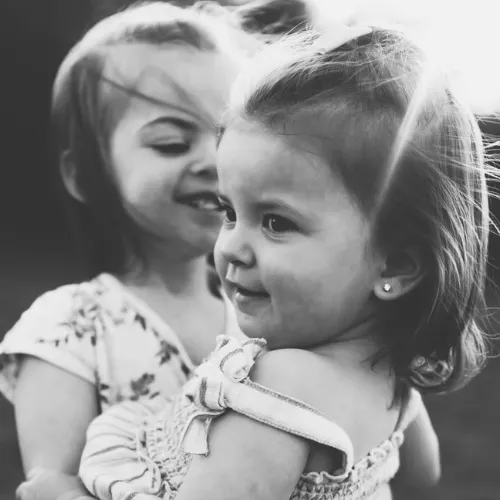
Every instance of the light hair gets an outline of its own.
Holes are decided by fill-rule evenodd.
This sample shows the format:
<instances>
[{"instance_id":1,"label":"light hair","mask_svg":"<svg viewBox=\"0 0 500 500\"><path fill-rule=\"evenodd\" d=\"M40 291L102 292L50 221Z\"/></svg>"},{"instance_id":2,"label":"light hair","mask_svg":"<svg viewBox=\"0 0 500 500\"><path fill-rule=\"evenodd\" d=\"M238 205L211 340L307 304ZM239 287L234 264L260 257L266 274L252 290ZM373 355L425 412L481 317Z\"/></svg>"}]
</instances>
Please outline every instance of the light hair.
<instances>
[{"instance_id":1,"label":"light hair","mask_svg":"<svg viewBox=\"0 0 500 500\"><path fill-rule=\"evenodd\" d=\"M310 32L287 39L263 51L240 77L234 88L226 126L239 119L255 121L281 137L299 133L321 141L325 156L364 214L373 223L374 245L388 252L414 248L422 258L425 275L421 283L401 299L381 304L380 324L387 348L380 356L388 355L398 379L423 391L438 392L459 387L480 369L485 358L486 340L478 322L483 303L490 223L486 182L487 170L482 139L476 118L454 95L445 74L430 66L426 54L403 34L394 30L375 28L370 32L338 47L328 48L328 34Z\"/></svg>"}]
</instances>

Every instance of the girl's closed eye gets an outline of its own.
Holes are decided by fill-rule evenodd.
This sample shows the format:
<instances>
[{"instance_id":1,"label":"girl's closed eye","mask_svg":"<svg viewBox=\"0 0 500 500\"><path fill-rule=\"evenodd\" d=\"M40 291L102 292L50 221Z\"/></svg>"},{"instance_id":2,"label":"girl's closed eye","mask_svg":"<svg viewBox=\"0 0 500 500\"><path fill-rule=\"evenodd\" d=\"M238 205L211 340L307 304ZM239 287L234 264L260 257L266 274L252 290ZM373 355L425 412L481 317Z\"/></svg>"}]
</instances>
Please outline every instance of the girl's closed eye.
<instances>
[{"instance_id":1,"label":"girl's closed eye","mask_svg":"<svg viewBox=\"0 0 500 500\"><path fill-rule=\"evenodd\" d=\"M293 222L287 218L276 214L266 214L263 218L262 226L269 232L275 234L280 234L292 232L298 230L298 226Z\"/></svg>"},{"instance_id":2,"label":"girl's closed eye","mask_svg":"<svg viewBox=\"0 0 500 500\"><path fill-rule=\"evenodd\" d=\"M157 153L164 156L178 156L184 154L188 152L190 148L190 143L186 141L179 141L175 141L167 142L161 142L153 144L150 147Z\"/></svg>"}]
</instances>

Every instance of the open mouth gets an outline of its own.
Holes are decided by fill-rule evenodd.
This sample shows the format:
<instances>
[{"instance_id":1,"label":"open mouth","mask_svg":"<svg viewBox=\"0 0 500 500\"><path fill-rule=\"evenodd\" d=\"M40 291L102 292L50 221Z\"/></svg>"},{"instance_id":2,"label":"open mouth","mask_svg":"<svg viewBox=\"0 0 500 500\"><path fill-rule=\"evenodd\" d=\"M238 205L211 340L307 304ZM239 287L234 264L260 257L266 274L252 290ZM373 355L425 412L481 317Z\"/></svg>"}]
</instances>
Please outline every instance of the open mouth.
<instances>
[{"instance_id":1,"label":"open mouth","mask_svg":"<svg viewBox=\"0 0 500 500\"><path fill-rule=\"evenodd\" d=\"M217 197L215 194L208 192L201 192L179 197L177 201L190 207L195 209L210 212L216 212L220 210L220 205Z\"/></svg>"},{"instance_id":2,"label":"open mouth","mask_svg":"<svg viewBox=\"0 0 500 500\"><path fill-rule=\"evenodd\" d=\"M245 298L268 298L269 294L264 292L258 291L254 291L238 285L235 285L234 289L237 295L238 294L240 297Z\"/></svg>"}]
</instances>

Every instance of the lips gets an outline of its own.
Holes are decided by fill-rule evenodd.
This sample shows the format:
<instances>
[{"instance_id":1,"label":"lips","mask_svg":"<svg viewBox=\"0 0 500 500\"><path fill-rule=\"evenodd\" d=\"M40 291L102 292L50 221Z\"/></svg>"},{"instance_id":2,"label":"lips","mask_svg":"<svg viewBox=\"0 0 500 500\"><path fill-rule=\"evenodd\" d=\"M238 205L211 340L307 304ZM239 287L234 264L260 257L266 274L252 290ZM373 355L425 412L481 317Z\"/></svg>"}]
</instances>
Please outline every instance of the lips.
<instances>
[{"instance_id":1,"label":"lips","mask_svg":"<svg viewBox=\"0 0 500 500\"><path fill-rule=\"evenodd\" d=\"M270 295L267 293L236 285L233 285L233 292L231 295L232 302L237 312L246 316L253 316L261 314L263 310L268 308L270 303Z\"/></svg>"},{"instance_id":2,"label":"lips","mask_svg":"<svg viewBox=\"0 0 500 500\"><path fill-rule=\"evenodd\" d=\"M247 315L253 316L262 312L262 308L266 308L269 307L270 301L270 295L257 283L254 284L246 283L250 287L243 286L235 281L226 278L225 283L229 286L228 294L236 310L240 313Z\"/></svg>"},{"instance_id":3,"label":"lips","mask_svg":"<svg viewBox=\"0 0 500 500\"><path fill-rule=\"evenodd\" d=\"M269 297L269 294L261 291L255 291L235 284L234 287L235 292L239 294L244 297L253 298L264 298Z\"/></svg>"},{"instance_id":4,"label":"lips","mask_svg":"<svg viewBox=\"0 0 500 500\"><path fill-rule=\"evenodd\" d=\"M219 210L220 206L217 196L213 193L209 192L198 192L180 196L175 200L179 203L186 205L197 210L212 212L216 212Z\"/></svg>"}]
</instances>

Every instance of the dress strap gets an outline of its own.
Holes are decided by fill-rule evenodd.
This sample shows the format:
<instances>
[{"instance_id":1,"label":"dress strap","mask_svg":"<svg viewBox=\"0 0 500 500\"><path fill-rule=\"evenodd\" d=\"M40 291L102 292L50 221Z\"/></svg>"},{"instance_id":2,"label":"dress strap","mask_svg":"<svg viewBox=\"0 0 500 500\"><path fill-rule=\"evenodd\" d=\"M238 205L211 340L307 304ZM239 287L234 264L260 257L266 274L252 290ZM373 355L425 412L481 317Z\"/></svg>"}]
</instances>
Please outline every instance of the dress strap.
<instances>
[{"instance_id":1,"label":"dress strap","mask_svg":"<svg viewBox=\"0 0 500 500\"><path fill-rule=\"evenodd\" d=\"M342 471L347 471L353 466L353 445L347 434L340 426L312 407L299 400L287 396L247 380L237 387L232 386L228 393L228 406L235 411L273 427L335 449L341 453L342 459Z\"/></svg>"},{"instance_id":2,"label":"dress strap","mask_svg":"<svg viewBox=\"0 0 500 500\"><path fill-rule=\"evenodd\" d=\"M195 377L186 385L185 395L192 400L199 410L192 415L181 437L181 442L185 451L189 453L204 454L208 453L208 430L213 417L220 415L228 408L270 426L335 449L341 453L342 465L338 478L347 473L353 465L353 446L346 432L334 422L317 410L301 401L252 382L247 376L255 360L265 347L265 341L258 339L252 339L242 342L222 335L218 339L217 347L209 360L201 365L195 372Z\"/></svg>"}]
</instances>

